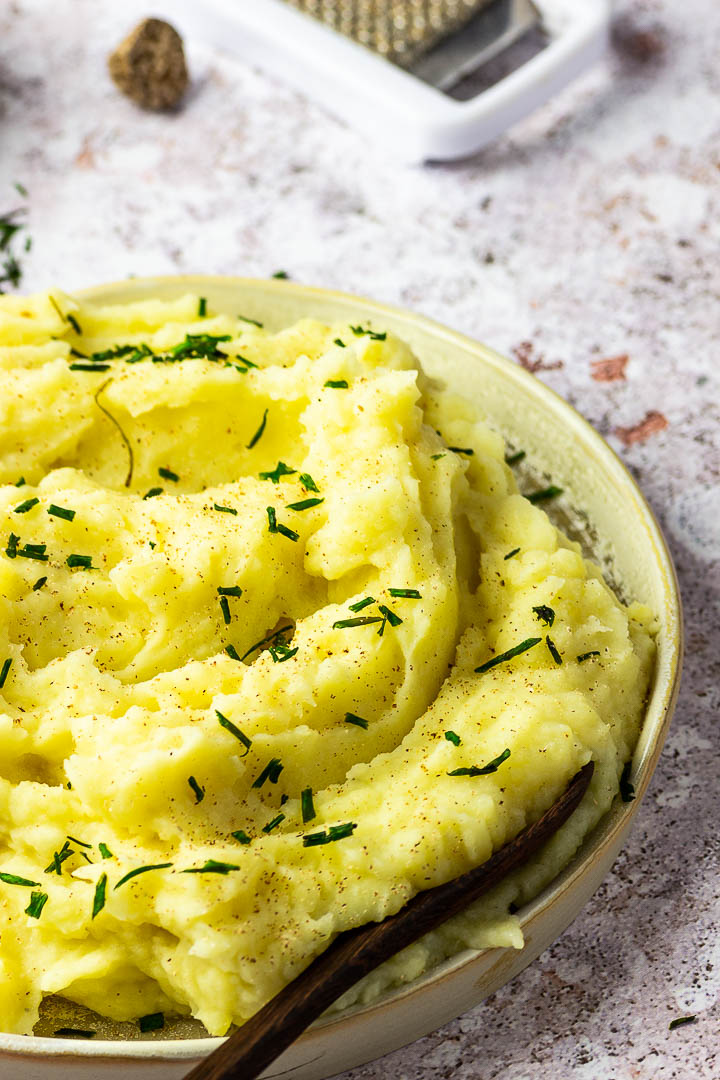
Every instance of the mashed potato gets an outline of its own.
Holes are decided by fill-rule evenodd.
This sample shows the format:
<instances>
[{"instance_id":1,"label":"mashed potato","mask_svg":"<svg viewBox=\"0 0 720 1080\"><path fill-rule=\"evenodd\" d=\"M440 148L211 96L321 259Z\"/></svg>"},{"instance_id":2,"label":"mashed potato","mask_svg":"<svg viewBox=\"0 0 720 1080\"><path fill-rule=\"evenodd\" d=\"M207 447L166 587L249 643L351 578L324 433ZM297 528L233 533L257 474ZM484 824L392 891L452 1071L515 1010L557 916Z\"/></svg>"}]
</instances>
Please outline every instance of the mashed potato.
<instances>
[{"instance_id":1,"label":"mashed potato","mask_svg":"<svg viewBox=\"0 0 720 1080\"><path fill-rule=\"evenodd\" d=\"M522 945L517 919L507 912L557 873L611 802L637 737L653 656L653 618L645 607L624 608L589 562L517 488L501 438L475 419L472 408L425 380L409 348L379 328L302 322L274 335L242 317L217 316L199 297L100 308L58 294L0 302L0 684L0 1029L31 1033L43 996L56 993L119 1020L159 1011L196 1016L216 1035L249 1017L343 930L395 913L410 897L483 861L549 807L589 758L597 763L590 793L569 823L532 864L463 917L417 944L352 992L366 997L463 946Z\"/></svg>"}]
</instances>

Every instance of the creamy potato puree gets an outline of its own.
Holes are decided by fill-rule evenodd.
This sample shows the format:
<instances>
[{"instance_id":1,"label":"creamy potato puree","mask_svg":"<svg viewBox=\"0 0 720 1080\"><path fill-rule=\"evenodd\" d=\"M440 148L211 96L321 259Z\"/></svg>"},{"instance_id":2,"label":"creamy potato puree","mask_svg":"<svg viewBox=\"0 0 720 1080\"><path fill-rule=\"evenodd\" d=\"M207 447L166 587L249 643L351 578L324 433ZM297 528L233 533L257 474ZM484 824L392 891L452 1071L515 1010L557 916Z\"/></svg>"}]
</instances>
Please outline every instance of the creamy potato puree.
<instances>
[{"instance_id":1,"label":"creamy potato puree","mask_svg":"<svg viewBox=\"0 0 720 1080\"><path fill-rule=\"evenodd\" d=\"M193 1014L215 1035L251 1016L340 931L396 912L410 897L483 861L547 808L589 758L596 762L591 792L565 829L529 867L463 917L400 956L352 994L368 996L467 944L522 946L522 936L507 904L528 897L557 872L612 801L638 733L653 655L654 618L639 604L624 608L592 565L517 488L500 436L478 421L472 407L427 381L408 347L376 326L325 325L309 319L273 335L242 316L217 315L200 297L99 308L59 294L0 301L0 1028L31 1033L43 995L59 994L117 1020L153 1013Z\"/></svg>"}]
</instances>

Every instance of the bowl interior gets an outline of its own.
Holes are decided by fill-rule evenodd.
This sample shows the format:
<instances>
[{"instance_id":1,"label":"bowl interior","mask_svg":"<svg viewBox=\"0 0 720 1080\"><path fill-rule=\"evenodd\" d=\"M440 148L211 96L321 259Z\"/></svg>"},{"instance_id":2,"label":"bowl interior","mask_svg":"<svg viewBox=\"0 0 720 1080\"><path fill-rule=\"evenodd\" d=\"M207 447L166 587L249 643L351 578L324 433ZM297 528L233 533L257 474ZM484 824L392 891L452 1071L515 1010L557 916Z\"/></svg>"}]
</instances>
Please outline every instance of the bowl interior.
<instances>
[{"instance_id":1,"label":"bowl interior","mask_svg":"<svg viewBox=\"0 0 720 1080\"><path fill-rule=\"evenodd\" d=\"M479 406L483 417L515 447L527 451L528 478L559 484L567 495L556 522L598 562L620 595L649 604L660 620L657 660L645 719L633 763L636 801L617 804L584 843L579 853L559 877L520 913L527 942L524 950L466 951L374 1003L322 1020L282 1056L268 1075L292 1071L293 1077L315 1080L361 1063L411 1041L471 1007L522 969L568 926L611 866L651 776L664 740L676 692L681 655L681 611L672 561L651 511L623 465L603 440L570 406L532 376L489 349L417 315L358 298L279 281L189 276L132 280L87 290L82 297L103 303L124 303L153 296L167 300L191 292L207 297L211 310L247 315L274 331L310 315L331 322L364 322L379 330L391 330L411 345L427 373ZM191 1060L201 1057L218 1043L192 1022L180 1022L166 1032L138 1038L133 1027L92 1020L101 1038L88 1043L0 1035L0 1076L5 1076L3 1050L14 1060L14 1076L20 1076L18 1056L32 1052L76 1061L105 1057L108 1068L122 1053L126 1075L131 1063L167 1062L169 1076L181 1076ZM45 1010L37 1035L48 1035L61 1026L87 1026L87 1014L64 1002L52 1002Z\"/></svg>"}]
</instances>

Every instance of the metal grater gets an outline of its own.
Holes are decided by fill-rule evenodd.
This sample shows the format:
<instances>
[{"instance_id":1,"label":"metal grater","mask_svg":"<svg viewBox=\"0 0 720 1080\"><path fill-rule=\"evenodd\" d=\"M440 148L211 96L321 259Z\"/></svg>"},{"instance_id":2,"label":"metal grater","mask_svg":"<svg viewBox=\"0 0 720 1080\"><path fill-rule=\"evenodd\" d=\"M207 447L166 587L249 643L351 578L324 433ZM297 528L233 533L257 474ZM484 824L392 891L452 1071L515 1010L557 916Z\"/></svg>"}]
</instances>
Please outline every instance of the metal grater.
<instances>
[{"instance_id":1,"label":"metal grater","mask_svg":"<svg viewBox=\"0 0 720 1080\"><path fill-rule=\"evenodd\" d=\"M230 51L282 81L289 82L364 133L387 154L410 161L453 159L475 152L569 83L602 54L606 43L613 0L202 0L154 0L154 10L175 22L184 33ZM505 48L521 39L522 57L518 66L515 54ZM124 0L126 7L141 9L147 0ZM534 38L542 38L540 48L531 53ZM503 55L493 66L486 63L502 51ZM491 79L492 66L504 69ZM469 80L463 77L479 68L483 68ZM527 33L541 26L543 34Z\"/></svg>"},{"instance_id":2,"label":"metal grater","mask_svg":"<svg viewBox=\"0 0 720 1080\"><path fill-rule=\"evenodd\" d=\"M541 15L531 0L336 0L284 0L290 5L440 89L448 89L464 76L510 46L541 22Z\"/></svg>"}]
</instances>

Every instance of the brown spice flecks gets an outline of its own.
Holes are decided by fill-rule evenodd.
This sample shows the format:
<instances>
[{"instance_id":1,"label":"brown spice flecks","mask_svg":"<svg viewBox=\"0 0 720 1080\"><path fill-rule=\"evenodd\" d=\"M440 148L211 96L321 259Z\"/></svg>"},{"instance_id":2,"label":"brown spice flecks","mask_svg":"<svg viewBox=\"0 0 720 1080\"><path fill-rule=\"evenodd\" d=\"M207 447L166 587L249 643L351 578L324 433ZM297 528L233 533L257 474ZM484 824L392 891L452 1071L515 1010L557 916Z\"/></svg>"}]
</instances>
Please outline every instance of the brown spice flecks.
<instances>
[{"instance_id":1,"label":"brown spice flecks","mask_svg":"<svg viewBox=\"0 0 720 1080\"><path fill-rule=\"evenodd\" d=\"M564 366L562 361L546 362L542 354L535 355L535 349L533 343L529 341L524 341L512 348L512 352L521 367L534 374L540 371L558 370Z\"/></svg>"},{"instance_id":2,"label":"brown spice flecks","mask_svg":"<svg viewBox=\"0 0 720 1080\"><path fill-rule=\"evenodd\" d=\"M619 427L614 430L614 434L622 441L625 446L629 447L636 443L645 441L651 436L664 430L669 426L669 422L663 414L655 410L650 410L642 421L631 427Z\"/></svg>"},{"instance_id":3,"label":"brown spice flecks","mask_svg":"<svg viewBox=\"0 0 720 1080\"><path fill-rule=\"evenodd\" d=\"M625 379L625 368L629 360L628 354L623 354L614 357L597 360L591 362L591 376L595 381L602 382L608 382Z\"/></svg>"},{"instance_id":4,"label":"brown spice flecks","mask_svg":"<svg viewBox=\"0 0 720 1080\"><path fill-rule=\"evenodd\" d=\"M178 104L188 85L188 75L181 36L168 22L154 18L149 18L142 21L108 58L108 65L111 77L120 90L143 108L154 110L168 109Z\"/></svg>"}]
</instances>

